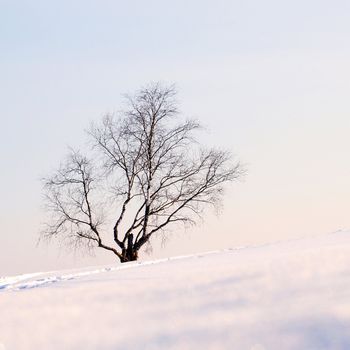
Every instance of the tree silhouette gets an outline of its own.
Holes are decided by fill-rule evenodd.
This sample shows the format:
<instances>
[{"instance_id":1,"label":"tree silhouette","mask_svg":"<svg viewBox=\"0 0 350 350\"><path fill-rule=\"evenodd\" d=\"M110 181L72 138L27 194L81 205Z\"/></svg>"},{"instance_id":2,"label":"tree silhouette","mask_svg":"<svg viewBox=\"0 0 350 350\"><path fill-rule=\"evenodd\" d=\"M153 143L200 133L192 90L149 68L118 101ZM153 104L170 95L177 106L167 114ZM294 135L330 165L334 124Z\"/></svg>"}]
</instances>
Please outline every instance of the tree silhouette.
<instances>
[{"instance_id":1,"label":"tree silhouette","mask_svg":"<svg viewBox=\"0 0 350 350\"><path fill-rule=\"evenodd\" d=\"M140 90L133 96L127 96L128 108L117 116L109 114L103 118L102 122L91 127L88 134L93 143L93 149L89 158L78 151L71 150L66 160L54 174L44 180L44 186L47 208L51 215L42 234L47 238L58 237L79 246L98 247L111 251L123 262L137 260L139 250L158 232L162 232L177 223L186 223L195 224L208 205L216 206L221 202L224 184L235 180L241 176L242 170L239 162L234 162L229 152L213 149L201 148L194 137L194 132L200 129L199 123L192 120L178 121L178 110L175 98L177 93L173 87L165 87L157 83ZM110 239L106 238L106 232L110 232Z\"/></svg>"}]
</instances>

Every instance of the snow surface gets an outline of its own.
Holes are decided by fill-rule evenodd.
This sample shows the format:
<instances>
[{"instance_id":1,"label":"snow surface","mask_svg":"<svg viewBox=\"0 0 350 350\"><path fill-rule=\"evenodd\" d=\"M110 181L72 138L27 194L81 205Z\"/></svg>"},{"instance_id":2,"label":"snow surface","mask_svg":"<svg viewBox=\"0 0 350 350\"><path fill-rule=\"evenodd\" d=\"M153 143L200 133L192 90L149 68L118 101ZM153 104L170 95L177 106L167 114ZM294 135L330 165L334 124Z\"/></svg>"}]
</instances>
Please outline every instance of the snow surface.
<instances>
[{"instance_id":1,"label":"snow surface","mask_svg":"<svg viewBox=\"0 0 350 350\"><path fill-rule=\"evenodd\" d=\"M156 261L47 273L39 273L0 278L0 350L43 349L77 350L156 349L200 349L277 350L302 349L312 350L333 349L350 349L350 232L339 232L328 235L255 247L235 249Z\"/></svg>"}]
</instances>

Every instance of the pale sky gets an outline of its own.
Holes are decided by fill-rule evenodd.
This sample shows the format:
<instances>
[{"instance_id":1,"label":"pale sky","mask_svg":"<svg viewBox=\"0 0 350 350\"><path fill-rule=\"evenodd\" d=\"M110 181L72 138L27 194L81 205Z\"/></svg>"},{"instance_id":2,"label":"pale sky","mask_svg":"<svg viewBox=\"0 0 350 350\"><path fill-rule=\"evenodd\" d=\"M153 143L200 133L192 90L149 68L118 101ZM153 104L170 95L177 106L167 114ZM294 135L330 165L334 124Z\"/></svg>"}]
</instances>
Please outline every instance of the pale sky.
<instances>
[{"instance_id":1,"label":"pale sky","mask_svg":"<svg viewBox=\"0 0 350 350\"><path fill-rule=\"evenodd\" d=\"M40 178L53 170L66 153L68 145L79 147L85 143L84 131L91 121L120 108L121 93L132 92L152 80L177 84L182 110L185 116L198 118L210 130L200 139L206 144L231 150L246 166L248 173L244 180L231 186L225 198L224 209L218 218L209 212L206 222L187 232L179 230L171 235L163 248L155 242L152 255L142 254L142 258L149 259L238 246L256 244L330 232L350 227L350 40L350 2L337 0L251 1L189 1L103 1L77 1L0 0L0 107L1 129L0 275L67 268L118 262L112 254L103 251L89 257L68 253L56 244L36 246L38 234L43 217Z\"/></svg>"}]
</instances>

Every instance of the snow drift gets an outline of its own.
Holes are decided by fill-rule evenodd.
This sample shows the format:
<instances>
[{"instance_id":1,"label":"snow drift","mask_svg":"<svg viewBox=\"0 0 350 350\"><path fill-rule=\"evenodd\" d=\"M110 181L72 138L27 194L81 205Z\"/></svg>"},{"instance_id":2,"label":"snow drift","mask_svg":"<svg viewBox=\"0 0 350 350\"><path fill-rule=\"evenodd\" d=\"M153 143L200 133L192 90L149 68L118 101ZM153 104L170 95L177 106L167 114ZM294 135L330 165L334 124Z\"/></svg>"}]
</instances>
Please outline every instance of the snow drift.
<instances>
[{"instance_id":1,"label":"snow drift","mask_svg":"<svg viewBox=\"0 0 350 350\"><path fill-rule=\"evenodd\" d=\"M31 274L0 278L0 350L40 349L61 350L172 349L193 349L282 350L297 349L317 350L328 349L350 349L350 232L339 232L329 235L262 246L228 250L142 263L135 263L69 271Z\"/></svg>"}]
</instances>

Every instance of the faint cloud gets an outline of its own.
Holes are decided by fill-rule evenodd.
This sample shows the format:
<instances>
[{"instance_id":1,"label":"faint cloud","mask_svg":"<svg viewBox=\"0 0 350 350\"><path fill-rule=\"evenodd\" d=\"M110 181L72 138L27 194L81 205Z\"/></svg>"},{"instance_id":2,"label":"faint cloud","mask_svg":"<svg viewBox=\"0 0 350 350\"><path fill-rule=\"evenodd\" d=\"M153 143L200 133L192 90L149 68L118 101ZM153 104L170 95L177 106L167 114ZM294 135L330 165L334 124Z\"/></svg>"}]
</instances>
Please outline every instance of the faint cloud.
<instances>
[{"instance_id":1,"label":"faint cloud","mask_svg":"<svg viewBox=\"0 0 350 350\"><path fill-rule=\"evenodd\" d=\"M265 347L260 344L256 344L252 346L250 350L266 350Z\"/></svg>"}]
</instances>

